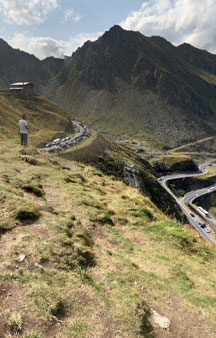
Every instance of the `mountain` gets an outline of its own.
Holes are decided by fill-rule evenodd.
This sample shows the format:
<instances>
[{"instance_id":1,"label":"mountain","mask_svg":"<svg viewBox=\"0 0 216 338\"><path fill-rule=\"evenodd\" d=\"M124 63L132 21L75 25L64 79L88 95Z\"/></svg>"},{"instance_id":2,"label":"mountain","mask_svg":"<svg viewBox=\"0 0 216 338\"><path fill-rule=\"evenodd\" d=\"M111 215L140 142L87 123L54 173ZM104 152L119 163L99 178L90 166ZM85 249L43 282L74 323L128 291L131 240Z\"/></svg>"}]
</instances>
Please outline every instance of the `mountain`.
<instances>
[{"instance_id":1,"label":"mountain","mask_svg":"<svg viewBox=\"0 0 216 338\"><path fill-rule=\"evenodd\" d=\"M0 84L1 88L9 88L10 83L17 82L24 82L28 81L35 84L35 90L40 93L43 93L45 87L50 78L56 75L61 69L64 63L64 60L51 57L44 59L46 60L41 61L34 56L19 50L20 49L14 49L5 42L4 40L0 39Z\"/></svg>"},{"instance_id":2,"label":"mountain","mask_svg":"<svg viewBox=\"0 0 216 338\"><path fill-rule=\"evenodd\" d=\"M35 90L71 111L72 115L84 120L98 130L112 136L122 136L128 139L134 139L141 140L148 145L161 149L173 148L215 135L216 119L216 56L186 44L176 47L160 36L146 37L139 32L127 31L118 26L114 26L106 32L95 42L88 41L71 56L64 60L51 57L41 61L34 56L11 47L4 41L0 39L0 88L6 88L11 82L22 81L32 81L35 85Z\"/></svg>"},{"instance_id":3,"label":"mountain","mask_svg":"<svg viewBox=\"0 0 216 338\"><path fill-rule=\"evenodd\" d=\"M47 89L47 95L96 127L111 134L123 134L139 138L145 138L147 142L153 140L159 145L174 147L187 142L203 138L214 134L216 125L216 56L186 44L176 47L161 37L155 36L149 38L144 36L140 32L126 31L115 25L95 42L88 41L71 56L64 64L60 73L51 80Z\"/></svg>"}]
</instances>

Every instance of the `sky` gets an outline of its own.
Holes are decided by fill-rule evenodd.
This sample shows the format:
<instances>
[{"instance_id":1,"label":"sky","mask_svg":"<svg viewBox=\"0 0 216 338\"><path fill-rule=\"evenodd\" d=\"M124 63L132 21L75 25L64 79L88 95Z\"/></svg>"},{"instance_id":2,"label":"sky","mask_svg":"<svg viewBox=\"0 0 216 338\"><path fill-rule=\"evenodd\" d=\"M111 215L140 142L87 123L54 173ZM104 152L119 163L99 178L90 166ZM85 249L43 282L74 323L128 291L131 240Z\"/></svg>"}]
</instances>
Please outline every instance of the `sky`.
<instances>
[{"instance_id":1,"label":"sky","mask_svg":"<svg viewBox=\"0 0 216 338\"><path fill-rule=\"evenodd\" d=\"M85 41L89 40L94 41L106 31L116 24L127 30L139 31L146 36L158 35L165 38L176 46L186 42L198 48L207 50L212 53L216 54L216 0L75 0L0 0L0 37L6 41L14 48L18 48L36 56L41 59L51 56L63 58L65 54L69 56L79 47L82 46Z\"/></svg>"}]
</instances>

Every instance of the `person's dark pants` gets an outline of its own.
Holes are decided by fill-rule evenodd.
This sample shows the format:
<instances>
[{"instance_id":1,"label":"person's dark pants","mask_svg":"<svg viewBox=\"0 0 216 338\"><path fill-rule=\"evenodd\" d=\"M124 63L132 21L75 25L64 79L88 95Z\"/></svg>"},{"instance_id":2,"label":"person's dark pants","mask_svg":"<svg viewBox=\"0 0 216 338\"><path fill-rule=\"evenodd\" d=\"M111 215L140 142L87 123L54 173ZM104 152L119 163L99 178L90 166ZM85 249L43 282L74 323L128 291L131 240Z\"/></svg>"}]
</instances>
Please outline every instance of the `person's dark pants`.
<instances>
[{"instance_id":1,"label":"person's dark pants","mask_svg":"<svg viewBox=\"0 0 216 338\"><path fill-rule=\"evenodd\" d=\"M24 134L20 133L21 137L21 145L23 146L27 146L28 136L28 134Z\"/></svg>"}]
</instances>

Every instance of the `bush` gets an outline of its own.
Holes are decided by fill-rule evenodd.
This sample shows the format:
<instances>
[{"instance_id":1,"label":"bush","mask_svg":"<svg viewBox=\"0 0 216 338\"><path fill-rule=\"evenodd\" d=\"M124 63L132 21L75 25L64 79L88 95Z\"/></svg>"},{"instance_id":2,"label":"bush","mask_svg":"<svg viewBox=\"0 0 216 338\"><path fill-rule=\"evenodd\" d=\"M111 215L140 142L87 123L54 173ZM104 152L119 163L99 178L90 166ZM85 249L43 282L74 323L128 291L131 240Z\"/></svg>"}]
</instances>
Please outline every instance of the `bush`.
<instances>
[{"instance_id":1,"label":"bush","mask_svg":"<svg viewBox=\"0 0 216 338\"><path fill-rule=\"evenodd\" d=\"M65 297L64 297L53 288L45 283L41 282L37 282L39 283L33 283L31 288L28 294L27 294L40 311L47 314L58 315L65 315L67 310L67 302Z\"/></svg>"},{"instance_id":2,"label":"bush","mask_svg":"<svg viewBox=\"0 0 216 338\"><path fill-rule=\"evenodd\" d=\"M8 324L11 332L16 333L21 332L23 325L23 317L21 313L19 312L12 312L9 316L8 320Z\"/></svg>"}]
</instances>

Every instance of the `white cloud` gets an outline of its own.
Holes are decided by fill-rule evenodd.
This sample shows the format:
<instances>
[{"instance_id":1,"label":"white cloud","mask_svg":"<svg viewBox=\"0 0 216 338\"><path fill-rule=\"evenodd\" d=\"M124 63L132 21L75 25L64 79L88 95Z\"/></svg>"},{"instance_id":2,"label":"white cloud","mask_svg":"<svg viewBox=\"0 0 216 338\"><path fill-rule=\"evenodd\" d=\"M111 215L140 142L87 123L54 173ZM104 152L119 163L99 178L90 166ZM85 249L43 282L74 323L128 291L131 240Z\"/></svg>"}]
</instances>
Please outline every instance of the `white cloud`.
<instances>
[{"instance_id":1,"label":"white cloud","mask_svg":"<svg viewBox=\"0 0 216 338\"><path fill-rule=\"evenodd\" d=\"M4 16L6 22L10 23L14 23L18 25L26 25L28 26L43 23L45 20L48 13L52 10L58 8L58 0L4 0L0 0L0 9Z\"/></svg>"},{"instance_id":2,"label":"white cloud","mask_svg":"<svg viewBox=\"0 0 216 338\"><path fill-rule=\"evenodd\" d=\"M215 0L207 0L203 1L191 0L151 0L143 2L143 3L139 11L132 12L125 20L121 22L121 26L125 29L130 30L137 30L148 36L153 35L159 35L167 39L176 45L187 42L199 48L207 49L214 53L216 52L216 36L215 32L216 28L216 4Z\"/></svg>"},{"instance_id":3,"label":"white cloud","mask_svg":"<svg viewBox=\"0 0 216 338\"><path fill-rule=\"evenodd\" d=\"M64 17L64 21L66 22L71 18L75 23L76 21L76 23L80 21L81 17L79 13L80 12L75 12L73 8L68 9L66 12L65 10Z\"/></svg>"},{"instance_id":4,"label":"white cloud","mask_svg":"<svg viewBox=\"0 0 216 338\"><path fill-rule=\"evenodd\" d=\"M101 33L89 34L79 34L75 36L71 36L68 40L56 40L49 37L32 37L34 38L27 37L23 34L17 33L19 34L15 34L13 38L6 40L14 48L19 48L19 49L34 55L40 59L43 59L49 56L55 56L53 57L63 58L65 54L71 56L72 52L76 50L78 47L82 46L84 42L88 40L93 41L97 39Z\"/></svg>"}]
</instances>

